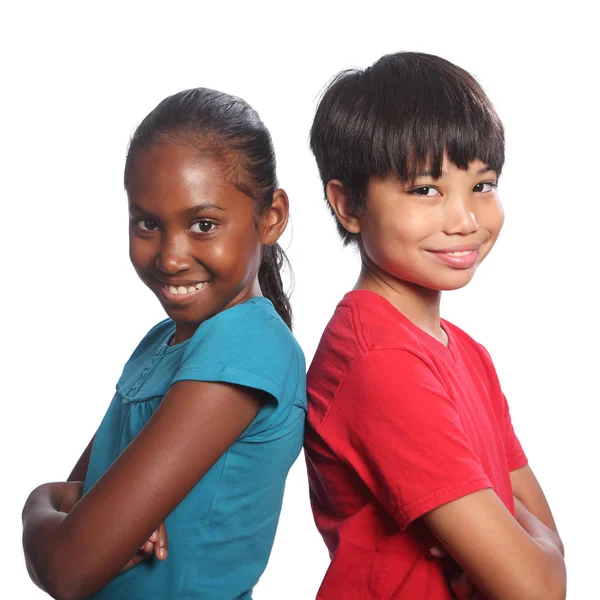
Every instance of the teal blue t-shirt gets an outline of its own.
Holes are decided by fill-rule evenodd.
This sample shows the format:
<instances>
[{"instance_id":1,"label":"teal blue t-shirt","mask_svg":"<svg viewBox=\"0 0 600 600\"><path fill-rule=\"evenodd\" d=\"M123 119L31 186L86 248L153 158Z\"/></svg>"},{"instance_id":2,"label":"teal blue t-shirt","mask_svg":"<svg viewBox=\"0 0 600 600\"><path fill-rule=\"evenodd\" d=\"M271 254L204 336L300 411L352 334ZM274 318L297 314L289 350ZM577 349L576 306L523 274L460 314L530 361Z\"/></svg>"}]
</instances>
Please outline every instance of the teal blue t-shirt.
<instances>
[{"instance_id":1,"label":"teal blue t-shirt","mask_svg":"<svg viewBox=\"0 0 600 600\"><path fill-rule=\"evenodd\" d=\"M305 363L301 349L269 300L258 297L224 311L201 324L191 339L169 347L176 326L170 319L158 324L146 335L125 366L113 399L95 437L84 489L85 493L96 482L148 421L171 385L180 380L227 382L268 392L271 399L260 410L250 425L165 520L169 541L169 555L165 561L147 560L113 580L93 598L100 600L192 600L249 600L253 588L266 566L272 546L279 517L287 474L302 448L306 410Z\"/></svg>"}]
</instances>

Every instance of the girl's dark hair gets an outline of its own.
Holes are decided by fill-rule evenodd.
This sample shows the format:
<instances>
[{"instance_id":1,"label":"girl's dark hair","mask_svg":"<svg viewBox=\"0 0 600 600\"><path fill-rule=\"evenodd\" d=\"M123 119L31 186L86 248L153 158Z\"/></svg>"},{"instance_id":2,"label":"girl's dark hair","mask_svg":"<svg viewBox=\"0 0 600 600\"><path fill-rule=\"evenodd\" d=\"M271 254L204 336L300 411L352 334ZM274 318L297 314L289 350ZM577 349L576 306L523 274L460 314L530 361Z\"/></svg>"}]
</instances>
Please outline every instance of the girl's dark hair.
<instances>
[{"instance_id":1,"label":"girl's dark hair","mask_svg":"<svg viewBox=\"0 0 600 600\"><path fill-rule=\"evenodd\" d=\"M365 208L367 185L371 176L385 177L393 175L408 182L417 171L424 168L437 178L441 175L444 152L457 167L467 169L472 160L478 159L500 174L504 161L504 134L502 125L490 101L474 78L464 70L439 57L421 53L401 52L384 56L365 70L347 70L340 73L329 83L320 100L310 134L310 145L316 159L324 188L330 180L337 179L341 181L352 203L354 214L359 215ZM345 244L355 241L357 236L347 232L338 221L337 226Z\"/></svg>"},{"instance_id":2,"label":"girl's dark hair","mask_svg":"<svg viewBox=\"0 0 600 600\"><path fill-rule=\"evenodd\" d=\"M275 154L270 134L257 113L249 104L240 98L207 88L195 88L178 93L166 98L151 111L136 129L131 139L127 155L124 177L126 185L137 152L160 142L178 142L189 143L218 161L233 184L254 199L257 216L272 204L274 190L278 187ZM292 327L292 313L289 299L284 290L280 272L284 264L290 266L285 253L278 244L262 246L262 257L258 277L262 292L271 302L288 327Z\"/></svg>"}]
</instances>

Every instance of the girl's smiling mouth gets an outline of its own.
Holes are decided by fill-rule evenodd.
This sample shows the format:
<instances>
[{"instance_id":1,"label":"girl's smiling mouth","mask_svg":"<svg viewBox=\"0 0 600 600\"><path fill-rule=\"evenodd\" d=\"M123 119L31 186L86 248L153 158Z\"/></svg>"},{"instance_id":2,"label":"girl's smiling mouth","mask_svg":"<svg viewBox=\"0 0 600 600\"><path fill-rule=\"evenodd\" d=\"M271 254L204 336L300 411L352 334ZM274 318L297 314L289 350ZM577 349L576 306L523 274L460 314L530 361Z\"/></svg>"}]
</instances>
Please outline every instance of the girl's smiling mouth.
<instances>
[{"instance_id":1,"label":"girl's smiling mouth","mask_svg":"<svg viewBox=\"0 0 600 600\"><path fill-rule=\"evenodd\" d=\"M209 281L204 281L202 282L174 285L161 282L160 288L161 294L166 301L178 303L185 303L189 302L193 299L205 288L209 285Z\"/></svg>"}]
</instances>

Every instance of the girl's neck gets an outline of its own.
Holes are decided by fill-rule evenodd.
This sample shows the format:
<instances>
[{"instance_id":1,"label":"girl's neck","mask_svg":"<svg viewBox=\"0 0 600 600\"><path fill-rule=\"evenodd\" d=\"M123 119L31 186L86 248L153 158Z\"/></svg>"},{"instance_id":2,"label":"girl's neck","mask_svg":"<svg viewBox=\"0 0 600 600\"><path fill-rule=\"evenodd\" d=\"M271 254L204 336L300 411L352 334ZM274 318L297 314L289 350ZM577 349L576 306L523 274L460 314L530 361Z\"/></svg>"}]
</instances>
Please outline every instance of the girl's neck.
<instances>
[{"instance_id":1,"label":"girl's neck","mask_svg":"<svg viewBox=\"0 0 600 600\"><path fill-rule=\"evenodd\" d=\"M256 274L238 294L213 314L206 318L210 318L223 311L245 302L255 297L259 297L263 295ZM176 327L175 334L171 341L171 345L175 345L183 342L191 338L202 322L182 322L175 320Z\"/></svg>"},{"instance_id":2,"label":"girl's neck","mask_svg":"<svg viewBox=\"0 0 600 600\"><path fill-rule=\"evenodd\" d=\"M383 271L370 261L363 258L361 273L355 285L354 290L367 290L372 291L388 300L394 307L419 328L445 345L448 346L448 338L441 326L440 309L441 291L428 289L406 281L400 280Z\"/></svg>"}]
</instances>

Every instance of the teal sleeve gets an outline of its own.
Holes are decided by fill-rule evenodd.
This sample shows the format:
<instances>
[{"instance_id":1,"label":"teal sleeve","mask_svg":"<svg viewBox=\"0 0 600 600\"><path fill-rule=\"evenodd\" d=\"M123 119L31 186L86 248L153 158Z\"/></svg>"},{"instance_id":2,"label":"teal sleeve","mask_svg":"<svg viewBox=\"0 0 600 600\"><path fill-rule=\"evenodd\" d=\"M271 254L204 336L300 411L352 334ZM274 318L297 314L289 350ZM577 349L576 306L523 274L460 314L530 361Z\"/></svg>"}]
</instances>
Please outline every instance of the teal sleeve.
<instances>
[{"instance_id":1,"label":"teal sleeve","mask_svg":"<svg viewBox=\"0 0 600 600\"><path fill-rule=\"evenodd\" d=\"M267 392L278 404L288 395L291 389L296 389L299 370L297 345L290 331L275 312L268 301L261 298L261 302L249 301L222 312L201 324L187 346L179 369L172 382L190 380L231 383Z\"/></svg>"}]
</instances>

